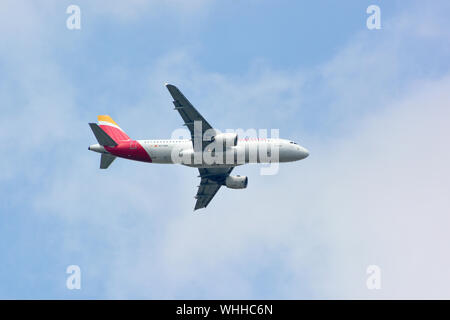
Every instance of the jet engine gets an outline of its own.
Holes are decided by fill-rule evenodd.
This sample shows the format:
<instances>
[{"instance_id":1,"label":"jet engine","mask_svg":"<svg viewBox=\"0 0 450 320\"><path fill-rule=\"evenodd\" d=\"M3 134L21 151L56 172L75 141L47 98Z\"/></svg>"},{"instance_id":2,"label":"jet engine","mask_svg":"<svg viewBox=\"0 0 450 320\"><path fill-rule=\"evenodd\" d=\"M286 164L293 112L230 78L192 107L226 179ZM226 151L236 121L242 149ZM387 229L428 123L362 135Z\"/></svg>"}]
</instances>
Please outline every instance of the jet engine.
<instances>
[{"instance_id":1,"label":"jet engine","mask_svg":"<svg viewBox=\"0 0 450 320\"><path fill-rule=\"evenodd\" d=\"M223 146L223 150L224 149L228 147L236 146L238 141L238 137L237 133L220 133L212 138L212 141L215 141L218 146Z\"/></svg>"},{"instance_id":2,"label":"jet engine","mask_svg":"<svg viewBox=\"0 0 450 320\"><path fill-rule=\"evenodd\" d=\"M247 187L248 181L248 177L246 176L241 176L237 175L239 176L228 176L225 181L225 183L226 187L234 189L243 189Z\"/></svg>"}]
</instances>

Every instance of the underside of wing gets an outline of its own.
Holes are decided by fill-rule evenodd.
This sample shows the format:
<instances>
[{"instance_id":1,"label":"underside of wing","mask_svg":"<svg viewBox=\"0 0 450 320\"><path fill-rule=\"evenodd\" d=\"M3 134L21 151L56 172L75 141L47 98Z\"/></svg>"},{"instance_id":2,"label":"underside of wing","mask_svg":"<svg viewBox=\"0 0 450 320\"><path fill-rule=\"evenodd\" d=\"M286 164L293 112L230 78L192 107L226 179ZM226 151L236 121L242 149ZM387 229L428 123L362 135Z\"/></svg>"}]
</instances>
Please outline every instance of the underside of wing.
<instances>
[{"instance_id":1,"label":"underside of wing","mask_svg":"<svg viewBox=\"0 0 450 320\"><path fill-rule=\"evenodd\" d=\"M216 132L212 127L195 108L177 87L168 83L166 86L173 99L173 103L183 120L185 125L190 131L195 153L196 152L203 152L204 149L211 141ZM207 207L210 202L223 184L230 173L233 169L233 167L228 167L226 168L199 168L199 171L201 180L196 197L197 201L194 210ZM201 124L201 130L196 130Z\"/></svg>"},{"instance_id":2,"label":"underside of wing","mask_svg":"<svg viewBox=\"0 0 450 320\"><path fill-rule=\"evenodd\" d=\"M200 147L199 150L203 150L203 141L204 135L206 131L213 132L213 128L203 117L176 86L169 84L165 84L170 93L173 99L173 103L175 107L175 110L177 110L182 118L186 127L190 130L192 141L198 141L194 146L198 145ZM195 132L194 128L197 121L201 125L201 129L199 132Z\"/></svg>"},{"instance_id":3,"label":"underside of wing","mask_svg":"<svg viewBox=\"0 0 450 320\"><path fill-rule=\"evenodd\" d=\"M233 170L233 166L229 168L199 168L201 180L196 197L197 201L194 210L207 207L207 206L213 198L222 185L223 185L226 178L231 172Z\"/></svg>"}]
</instances>

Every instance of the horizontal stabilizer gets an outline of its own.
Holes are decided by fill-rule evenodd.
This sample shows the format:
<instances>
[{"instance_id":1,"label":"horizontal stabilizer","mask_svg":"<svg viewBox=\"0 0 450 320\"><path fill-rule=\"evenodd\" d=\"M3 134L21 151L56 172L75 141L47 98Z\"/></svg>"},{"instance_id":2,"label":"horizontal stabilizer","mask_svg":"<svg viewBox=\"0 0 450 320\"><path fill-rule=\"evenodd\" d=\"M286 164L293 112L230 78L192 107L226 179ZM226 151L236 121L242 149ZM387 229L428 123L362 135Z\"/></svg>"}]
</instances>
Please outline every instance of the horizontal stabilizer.
<instances>
[{"instance_id":1,"label":"horizontal stabilizer","mask_svg":"<svg viewBox=\"0 0 450 320\"><path fill-rule=\"evenodd\" d=\"M108 154L101 154L100 170L101 169L107 169L114 160L115 160L116 156L115 156Z\"/></svg>"},{"instance_id":2,"label":"horizontal stabilizer","mask_svg":"<svg viewBox=\"0 0 450 320\"><path fill-rule=\"evenodd\" d=\"M88 123L91 128L99 144L103 146L108 146L112 147L117 146L117 143L100 127L97 124L93 123Z\"/></svg>"}]
</instances>

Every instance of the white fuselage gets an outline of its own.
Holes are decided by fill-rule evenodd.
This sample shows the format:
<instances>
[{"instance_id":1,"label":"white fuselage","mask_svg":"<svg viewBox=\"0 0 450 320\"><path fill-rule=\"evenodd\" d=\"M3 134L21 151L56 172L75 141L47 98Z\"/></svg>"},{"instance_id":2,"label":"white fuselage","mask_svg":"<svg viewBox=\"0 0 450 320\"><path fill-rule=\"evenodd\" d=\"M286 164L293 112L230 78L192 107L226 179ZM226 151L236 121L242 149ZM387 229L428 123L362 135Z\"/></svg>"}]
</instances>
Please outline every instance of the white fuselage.
<instances>
[{"instance_id":1,"label":"white fuselage","mask_svg":"<svg viewBox=\"0 0 450 320\"><path fill-rule=\"evenodd\" d=\"M281 139L262 139L252 138L248 139L239 139L236 146L226 147L222 150L215 150L207 146L203 152L194 153L193 144L190 139L136 140L149 155L153 163L169 164L180 163L184 165L195 167L219 167L234 166L249 163L259 163L288 162L300 160L306 158L309 154L305 148L292 141Z\"/></svg>"}]
</instances>

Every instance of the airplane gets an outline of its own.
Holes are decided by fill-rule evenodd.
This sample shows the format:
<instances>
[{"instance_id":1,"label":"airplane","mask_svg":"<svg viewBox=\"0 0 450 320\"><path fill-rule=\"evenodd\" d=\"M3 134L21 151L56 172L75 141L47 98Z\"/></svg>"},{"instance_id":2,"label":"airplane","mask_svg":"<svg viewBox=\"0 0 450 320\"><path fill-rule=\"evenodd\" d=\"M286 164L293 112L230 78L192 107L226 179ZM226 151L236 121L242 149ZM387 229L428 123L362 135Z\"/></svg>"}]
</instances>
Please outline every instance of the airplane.
<instances>
[{"instance_id":1,"label":"airplane","mask_svg":"<svg viewBox=\"0 0 450 320\"><path fill-rule=\"evenodd\" d=\"M173 99L174 109L178 111L191 135L191 139L171 139L137 140L131 139L109 115L98 115L98 123L88 123L98 142L87 149L101 154L100 169L107 169L117 157L132 160L151 163L168 164L180 164L199 169L200 183L195 197L196 201L194 210L207 207L222 185L232 189L243 189L247 187L248 177L239 175L235 176L229 175L236 166L249 163L275 163L290 162L305 159L309 154L308 150L293 141L284 139L258 138L239 138L237 133L223 133L211 126L195 108L176 86L165 83L167 88Z\"/></svg>"}]
</instances>

